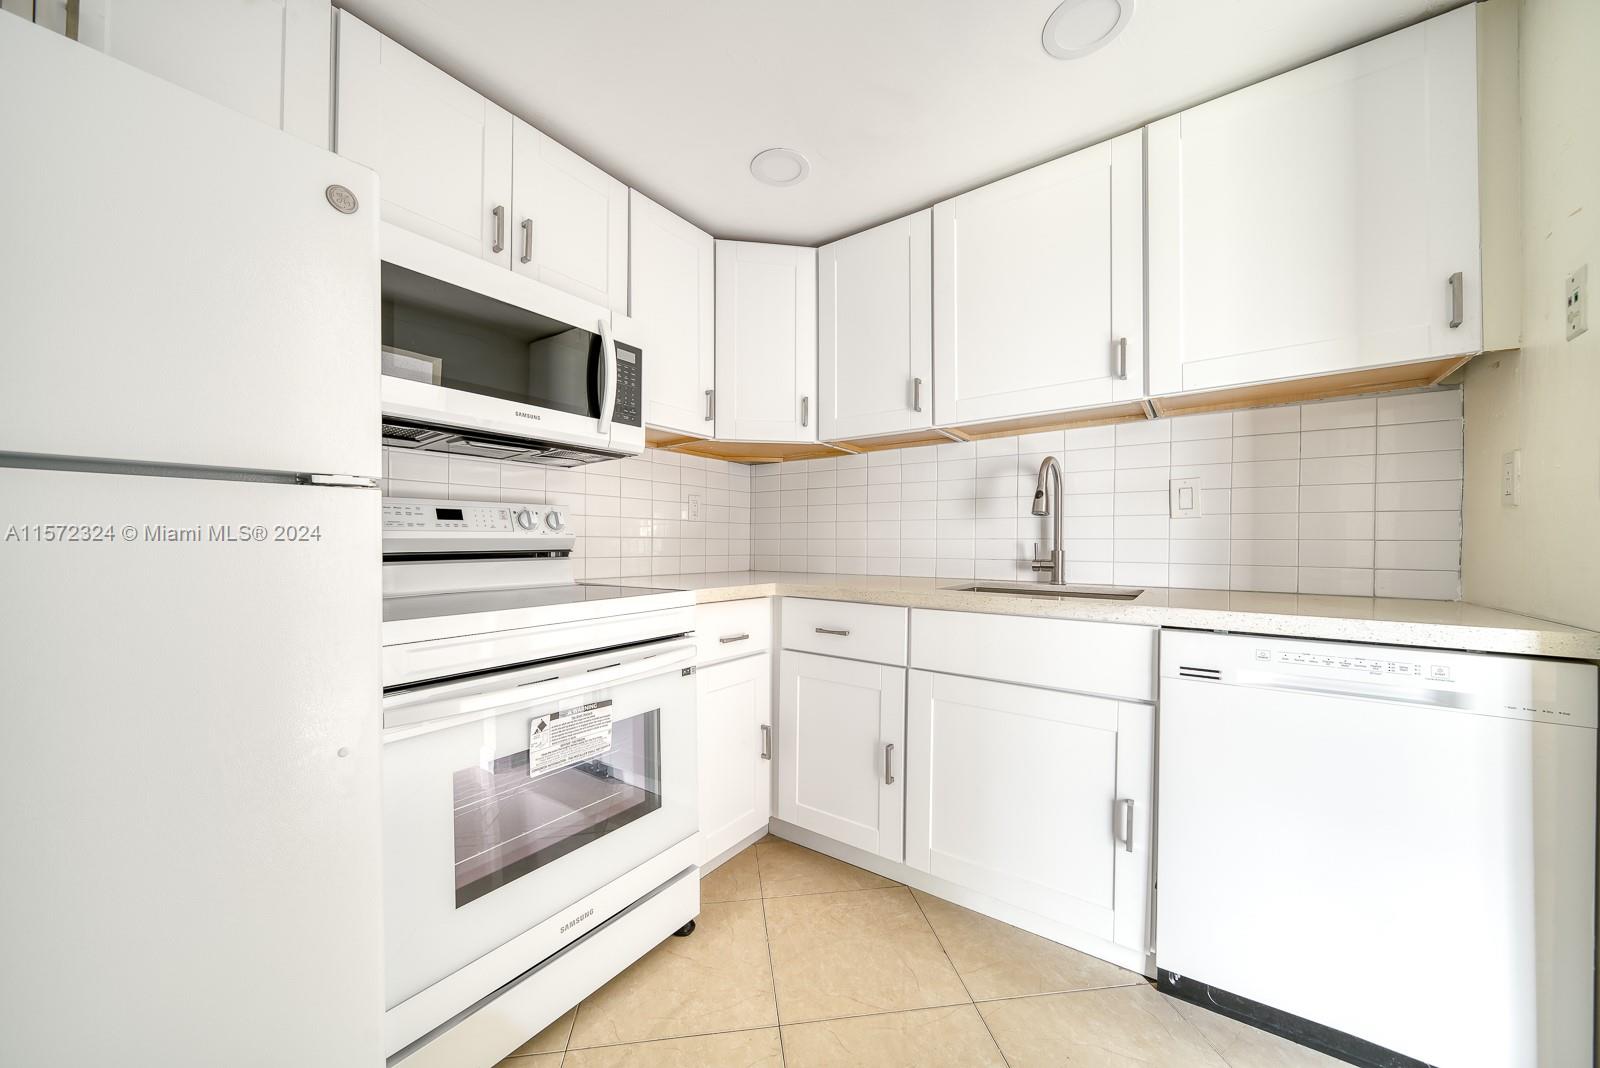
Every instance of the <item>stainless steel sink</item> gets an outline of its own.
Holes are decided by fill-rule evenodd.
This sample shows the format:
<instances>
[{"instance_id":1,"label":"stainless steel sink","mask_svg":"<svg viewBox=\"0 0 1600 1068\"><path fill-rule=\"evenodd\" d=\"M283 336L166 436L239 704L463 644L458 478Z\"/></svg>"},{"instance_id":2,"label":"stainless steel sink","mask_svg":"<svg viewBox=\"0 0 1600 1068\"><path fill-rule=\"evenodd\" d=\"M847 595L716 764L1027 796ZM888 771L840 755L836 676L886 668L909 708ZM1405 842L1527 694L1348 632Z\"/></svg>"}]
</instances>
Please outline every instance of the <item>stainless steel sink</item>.
<instances>
[{"instance_id":1,"label":"stainless steel sink","mask_svg":"<svg viewBox=\"0 0 1600 1068\"><path fill-rule=\"evenodd\" d=\"M1127 601L1132 600L1144 593L1144 589L1112 586L1080 585L1056 585L1040 583L1016 582L1012 583L997 582L956 587L951 587L953 591L1014 595L1055 599L1077 598Z\"/></svg>"}]
</instances>

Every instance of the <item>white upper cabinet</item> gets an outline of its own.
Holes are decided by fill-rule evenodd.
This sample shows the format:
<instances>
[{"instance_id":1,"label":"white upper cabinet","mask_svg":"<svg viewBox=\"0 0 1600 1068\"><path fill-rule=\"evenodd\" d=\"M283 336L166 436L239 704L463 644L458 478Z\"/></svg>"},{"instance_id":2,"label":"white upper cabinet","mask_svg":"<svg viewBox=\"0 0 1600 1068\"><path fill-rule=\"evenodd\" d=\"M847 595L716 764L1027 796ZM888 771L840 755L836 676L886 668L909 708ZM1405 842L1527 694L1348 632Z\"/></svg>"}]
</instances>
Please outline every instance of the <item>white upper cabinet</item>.
<instances>
[{"instance_id":1,"label":"white upper cabinet","mask_svg":"<svg viewBox=\"0 0 1600 1068\"><path fill-rule=\"evenodd\" d=\"M328 0L80 0L76 39L88 46L323 148L329 147L330 109L331 8ZM37 23L66 33L68 0L42 0L32 6Z\"/></svg>"},{"instance_id":2,"label":"white upper cabinet","mask_svg":"<svg viewBox=\"0 0 1600 1068\"><path fill-rule=\"evenodd\" d=\"M383 220L507 267L511 266L513 118L509 113L343 11L340 15L336 150L379 173Z\"/></svg>"},{"instance_id":3,"label":"white upper cabinet","mask_svg":"<svg viewBox=\"0 0 1600 1068\"><path fill-rule=\"evenodd\" d=\"M824 441L857 438L931 427L933 414L932 297L932 211L926 210L835 242L819 250L818 270L819 430Z\"/></svg>"},{"instance_id":4,"label":"white upper cabinet","mask_svg":"<svg viewBox=\"0 0 1600 1068\"><path fill-rule=\"evenodd\" d=\"M1479 351L1482 344L1475 4L1468 6L1162 120L1148 128L1151 394L1166 394L1321 374Z\"/></svg>"},{"instance_id":5,"label":"white upper cabinet","mask_svg":"<svg viewBox=\"0 0 1600 1068\"><path fill-rule=\"evenodd\" d=\"M513 249L513 268L519 272L624 315L628 310L628 187L523 121L514 119L512 203L516 221Z\"/></svg>"},{"instance_id":6,"label":"white upper cabinet","mask_svg":"<svg viewBox=\"0 0 1600 1068\"><path fill-rule=\"evenodd\" d=\"M1142 397L1144 390L1142 133L1134 132L940 203L934 207L934 414L939 425L955 425L1112 403Z\"/></svg>"},{"instance_id":7,"label":"white upper cabinet","mask_svg":"<svg viewBox=\"0 0 1600 1068\"><path fill-rule=\"evenodd\" d=\"M715 343L715 243L712 237L636 191L630 191L630 239L631 317L644 351L645 422L650 426L708 438L714 435Z\"/></svg>"},{"instance_id":8,"label":"white upper cabinet","mask_svg":"<svg viewBox=\"0 0 1600 1068\"><path fill-rule=\"evenodd\" d=\"M812 442L817 440L816 249L720 240L716 242L716 437L737 440L781 442Z\"/></svg>"}]
</instances>

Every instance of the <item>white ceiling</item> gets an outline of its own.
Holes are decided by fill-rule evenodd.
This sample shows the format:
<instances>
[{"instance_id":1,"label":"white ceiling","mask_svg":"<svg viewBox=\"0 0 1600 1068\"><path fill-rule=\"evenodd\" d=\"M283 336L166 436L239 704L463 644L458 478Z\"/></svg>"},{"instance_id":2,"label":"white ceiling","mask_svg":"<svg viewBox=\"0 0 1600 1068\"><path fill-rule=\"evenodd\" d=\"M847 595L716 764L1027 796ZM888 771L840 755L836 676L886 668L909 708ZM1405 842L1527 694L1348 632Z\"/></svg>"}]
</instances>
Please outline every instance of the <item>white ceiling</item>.
<instances>
[{"instance_id":1,"label":"white ceiling","mask_svg":"<svg viewBox=\"0 0 1600 1068\"><path fill-rule=\"evenodd\" d=\"M819 244L929 204L1454 6L1462 0L1140 0L1124 33L1089 57L1063 62L1043 52L1039 33L1058 0L436 0L337 0L361 18L617 176L719 237ZM797 149L811 160L810 178L789 189L760 185L748 172L750 157L775 145Z\"/></svg>"}]
</instances>

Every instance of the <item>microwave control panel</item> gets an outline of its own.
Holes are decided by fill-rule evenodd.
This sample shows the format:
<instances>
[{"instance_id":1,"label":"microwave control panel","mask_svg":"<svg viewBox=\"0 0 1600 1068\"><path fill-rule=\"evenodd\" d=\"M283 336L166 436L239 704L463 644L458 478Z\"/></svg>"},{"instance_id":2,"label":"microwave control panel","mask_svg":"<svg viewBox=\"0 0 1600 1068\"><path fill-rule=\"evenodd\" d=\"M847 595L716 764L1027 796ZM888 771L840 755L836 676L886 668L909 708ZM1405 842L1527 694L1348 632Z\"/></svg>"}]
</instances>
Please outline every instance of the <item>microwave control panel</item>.
<instances>
[{"instance_id":1,"label":"microwave control panel","mask_svg":"<svg viewBox=\"0 0 1600 1068\"><path fill-rule=\"evenodd\" d=\"M642 355L639 349L618 342L615 347L617 356L617 376L616 399L613 417L615 422L634 427L642 426Z\"/></svg>"}]
</instances>

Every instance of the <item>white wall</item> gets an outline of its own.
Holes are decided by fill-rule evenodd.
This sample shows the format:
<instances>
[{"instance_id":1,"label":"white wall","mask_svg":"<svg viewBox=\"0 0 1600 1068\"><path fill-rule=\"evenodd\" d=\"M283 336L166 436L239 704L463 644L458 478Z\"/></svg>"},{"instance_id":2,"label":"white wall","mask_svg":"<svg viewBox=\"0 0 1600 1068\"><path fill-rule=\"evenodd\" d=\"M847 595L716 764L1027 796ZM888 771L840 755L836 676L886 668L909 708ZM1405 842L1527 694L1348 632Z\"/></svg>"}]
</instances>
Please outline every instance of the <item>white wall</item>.
<instances>
[{"instance_id":1,"label":"white wall","mask_svg":"<svg viewBox=\"0 0 1600 1068\"><path fill-rule=\"evenodd\" d=\"M1038 579L1026 565L1035 541L1048 543L1051 522L1029 514L1037 471L1045 455L1056 455L1065 473L1067 579L1073 582L1445 599L1459 596L1462 446L1461 393L1453 389L1193 416L759 467L752 474L753 560L756 569L990 579ZM1201 479L1203 517L1169 519L1168 480L1189 475Z\"/></svg>"},{"instance_id":2,"label":"white wall","mask_svg":"<svg viewBox=\"0 0 1600 1068\"><path fill-rule=\"evenodd\" d=\"M1521 352L1488 354L1469 363L1466 374L1466 461L1464 595L1468 600L1586 627L1600 628L1600 318L1592 314L1590 332L1571 342L1564 340L1563 278L1580 264L1589 264L1591 287L1600 282L1600 4L1592 0L1523 0L1520 12L1520 81L1524 287ZM1522 504L1510 509L1500 503L1501 453L1518 447L1523 455Z\"/></svg>"},{"instance_id":3,"label":"white wall","mask_svg":"<svg viewBox=\"0 0 1600 1068\"><path fill-rule=\"evenodd\" d=\"M650 449L638 458L607 461L569 470L462 457L390 447L384 449L384 494L403 497L561 504L569 508L571 528L578 536L574 558L576 578L592 581L614 577L746 570L750 565L750 469L742 465Z\"/></svg>"}]
</instances>

